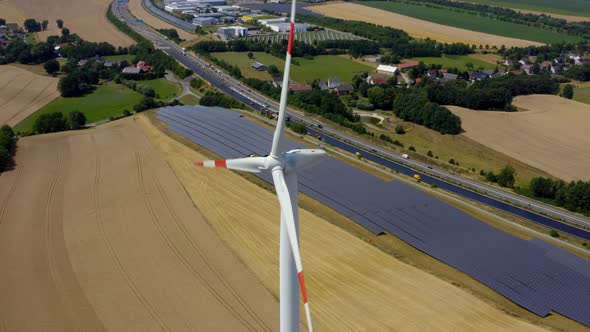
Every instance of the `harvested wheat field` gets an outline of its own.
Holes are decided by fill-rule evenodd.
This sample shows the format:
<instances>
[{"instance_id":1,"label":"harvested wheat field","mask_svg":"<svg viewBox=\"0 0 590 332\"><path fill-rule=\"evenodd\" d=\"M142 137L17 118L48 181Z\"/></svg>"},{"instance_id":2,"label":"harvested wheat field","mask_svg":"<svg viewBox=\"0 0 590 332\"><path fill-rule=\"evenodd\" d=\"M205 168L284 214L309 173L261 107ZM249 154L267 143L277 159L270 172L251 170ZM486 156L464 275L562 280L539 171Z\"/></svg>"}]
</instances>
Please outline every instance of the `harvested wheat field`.
<instances>
[{"instance_id":1,"label":"harvested wheat field","mask_svg":"<svg viewBox=\"0 0 590 332\"><path fill-rule=\"evenodd\" d=\"M181 39L190 40L198 37L197 36L177 27L170 24L154 16L145 9L143 8L142 3L143 0L129 0L127 5L129 10L131 14L139 19L141 19L147 24L156 29L175 29Z\"/></svg>"},{"instance_id":2,"label":"harvested wheat field","mask_svg":"<svg viewBox=\"0 0 590 332\"><path fill-rule=\"evenodd\" d=\"M223 243L195 207L170 168L151 145L133 119L128 118L95 129L29 137L19 140L15 170L2 173L0 178L0 326L2 331L248 331L278 330L278 302Z\"/></svg>"},{"instance_id":3,"label":"harvested wheat field","mask_svg":"<svg viewBox=\"0 0 590 332\"><path fill-rule=\"evenodd\" d=\"M39 109L60 95L57 90L58 79L45 76L38 75L24 69L9 65L2 65L0 68L0 126L6 124L14 126Z\"/></svg>"},{"instance_id":4,"label":"harvested wheat field","mask_svg":"<svg viewBox=\"0 0 590 332\"><path fill-rule=\"evenodd\" d=\"M530 331L539 330L537 326L511 316L465 291L414 267L404 263L367 243L344 230L305 210L300 210L302 255L314 325L318 331L389 331L398 330L421 331L447 330L476 331L495 330ZM197 169L192 165L195 160L209 159L203 155L171 138L155 127L143 113L138 119L141 123L150 139L161 152L182 182L198 208L225 241L253 271L274 296L278 297L279 208L276 196L234 172L220 169L213 170Z\"/></svg>"},{"instance_id":5,"label":"harvested wheat field","mask_svg":"<svg viewBox=\"0 0 590 332\"><path fill-rule=\"evenodd\" d=\"M0 0L0 10L4 7L13 9L6 16L2 10L0 17L5 18L9 22L18 22L22 27L23 21L23 17L28 18L34 18L40 21L47 19L49 22L48 29L38 33L40 39L44 40L51 35L59 35L61 30L57 28L56 20L61 18L64 22L64 26L70 29L71 33L75 33L86 40L97 42L106 41L116 46L128 46L133 44L133 40L129 37L121 32L109 22L105 15L111 0L88 0L84 1L76 0Z\"/></svg>"},{"instance_id":6,"label":"harvested wheat field","mask_svg":"<svg viewBox=\"0 0 590 332\"><path fill-rule=\"evenodd\" d=\"M454 106L447 106L453 113L461 117L464 135L480 143L564 180L590 180L590 136L588 131L590 120L590 105L585 104L552 95L531 95L515 97L513 104L526 111L512 113L487 111L476 111Z\"/></svg>"},{"instance_id":7,"label":"harvested wheat field","mask_svg":"<svg viewBox=\"0 0 590 332\"><path fill-rule=\"evenodd\" d=\"M353 20L367 22L404 30L412 36L419 38L429 38L443 42L461 42L469 44L474 44L505 45L506 47L517 46L542 45L539 43L526 40L504 37L457 28L434 23L366 6L347 2L329 2L331 3L315 6L307 7L306 9L328 16L348 20Z\"/></svg>"}]
</instances>

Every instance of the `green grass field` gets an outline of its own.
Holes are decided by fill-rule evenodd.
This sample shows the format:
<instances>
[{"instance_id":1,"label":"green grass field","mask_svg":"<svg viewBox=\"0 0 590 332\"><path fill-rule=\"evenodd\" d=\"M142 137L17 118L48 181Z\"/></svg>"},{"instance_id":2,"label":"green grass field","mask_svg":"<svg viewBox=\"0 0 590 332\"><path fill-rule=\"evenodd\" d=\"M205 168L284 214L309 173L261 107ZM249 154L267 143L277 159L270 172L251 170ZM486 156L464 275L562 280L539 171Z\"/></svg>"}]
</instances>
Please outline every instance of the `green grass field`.
<instances>
[{"instance_id":1,"label":"green grass field","mask_svg":"<svg viewBox=\"0 0 590 332\"><path fill-rule=\"evenodd\" d=\"M482 17L461 12L455 12L445 8L431 8L412 4L397 2L367 1L360 1L359 4L393 12L415 18L444 25L506 37L522 39L544 43L571 42L576 42L582 39L577 37L532 27Z\"/></svg>"},{"instance_id":2,"label":"green grass field","mask_svg":"<svg viewBox=\"0 0 590 332\"><path fill-rule=\"evenodd\" d=\"M159 79L150 80L142 81L138 81L139 84L145 84L151 86L155 90L157 95L157 99L165 101L168 101L180 94L182 87L178 83L172 82L165 78L161 78Z\"/></svg>"},{"instance_id":3,"label":"green grass field","mask_svg":"<svg viewBox=\"0 0 590 332\"><path fill-rule=\"evenodd\" d=\"M291 78L300 83L311 82L315 79L327 80L331 76L337 77L343 82L350 82L355 74L365 72L372 72L375 68L348 59L344 57L331 55L316 56L314 59L294 58L300 65L292 65L291 70ZM211 53L214 57L221 59L240 68L243 76L248 77L266 80L270 80L271 76L265 71L261 72L251 68L251 64L257 61L262 63L268 66L274 64L282 71L284 67L284 60L263 52L254 52L254 59L248 59L247 52L226 52L222 53Z\"/></svg>"},{"instance_id":4,"label":"green grass field","mask_svg":"<svg viewBox=\"0 0 590 332\"><path fill-rule=\"evenodd\" d=\"M199 100L201 100L195 96L191 95L186 95L179 99L185 105L195 105L199 104Z\"/></svg>"},{"instance_id":5,"label":"green grass field","mask_svg":"<svg viewBox=\"0 0 590 332\"><path fill-rule=\"evenodd\" d=\"M585 103L590 104L590 86L584 86L586 87L582 87L574 88L574 95L573 99L577 101Z\"/></svg>"},{"instance_id":6,"label":"green grass field","mask_svg":"<svg viewBox=\"0 0 590 332\"><path fill-rule=\"evenodd\" d=\"M459 0L463 2L467 2L485 4L493 6L539 11L549 13L553 13L566 15L585 16L590 16L590 1L586 0L565 0L561 1L549 0Z\"/></svg>"},{"instance_id":7,"label":"green grass field","mask_svg":"<svg viewBox=\"0 0 590 332\"><path fill-rule=\"evenodd\" d=\"M457 68L460 70L467 70L466 64L469 63L473 64L473 68L476 69L482 67L485 69L494 69L497 67L501 68L500 65L480 60L469 56L449 55L445 55L441 57L419 57L413 58L410 60L421 61L428 65L433 64L441 65L445 68Z\"/></svg>"},{"instance_id":8,"label":"green grass field","mask_svg":"<svg viewBox=\"0 0 590 332\"><path fill-rule=\"evenodd\" d=\"M27 132L32 130L33 125L36 119L42 114L57 112L61 112L65 115L76 110L83 112L87 118L87 123L92 123L106 119L121 114L125 109L132 111L134 106L142 99L142 95L122 85L113 83L109 83L100 86L92 93L82 97L70 98L64 98L60 97L54 100L24 120L15 127L15 131Z\"/></svg>"}]
</instances>

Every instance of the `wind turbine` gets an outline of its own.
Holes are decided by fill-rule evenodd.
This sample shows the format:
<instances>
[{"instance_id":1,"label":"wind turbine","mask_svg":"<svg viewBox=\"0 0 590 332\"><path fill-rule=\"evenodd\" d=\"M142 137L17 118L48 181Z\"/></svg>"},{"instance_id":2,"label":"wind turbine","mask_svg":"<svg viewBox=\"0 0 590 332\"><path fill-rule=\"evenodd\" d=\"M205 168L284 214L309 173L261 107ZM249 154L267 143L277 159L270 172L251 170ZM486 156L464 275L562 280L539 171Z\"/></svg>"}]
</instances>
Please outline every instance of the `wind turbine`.
<instances>
[{"instance_id":1,"label":"wind turbine","mask_svg":"<svg viewBox=\"0 0 590 332\"><path fill-rule=\"evenodd\" d=\"M280 331L285 332L294 332L299 331L299 289L303 300L308 328L312 332L312 324L308 300L305 287L300 254L298 235L298 204L297 171L315 165L326 156L325 151L317 149L298 149L284 152L282 145L284 138L285 122L290 68L294 37L296 1L292 0L289 35L277 125L273 138L271 152L267 157L253 157L225 160L212 160L194 163L196 166L211 168L216 167L251 172L271 171L281 210L280 245Z\"/></svg>"}]
</instances>

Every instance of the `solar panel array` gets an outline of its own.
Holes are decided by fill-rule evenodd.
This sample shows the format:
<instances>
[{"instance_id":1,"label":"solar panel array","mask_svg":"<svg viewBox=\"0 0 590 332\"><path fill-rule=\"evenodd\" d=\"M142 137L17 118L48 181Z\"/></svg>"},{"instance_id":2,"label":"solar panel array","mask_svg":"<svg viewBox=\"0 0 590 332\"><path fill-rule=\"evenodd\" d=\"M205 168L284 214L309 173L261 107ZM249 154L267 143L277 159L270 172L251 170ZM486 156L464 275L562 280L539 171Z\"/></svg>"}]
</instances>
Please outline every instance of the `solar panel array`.
<instances>
[{"instance_id":1,"label":"solar panel array","mask_svg":"<svg viewBox=\"0 0 590 332\"><path fill-rule=\"evenodd\" d=\"M474 218L454 207L399 181L386 182L334 158L327 158L315 167L302 171L299 175L299 190L361 225L375 234L389 232L418 249L471 276L521 306L540 316L546 316L550 311L554 311L590 327L590 262L540 240L527 241L503 232ZM238 113L220 108L178 106L160 109L158 118L169 124L169 129L189 139L224 158L240 158L251 154L266 155L270 150L273 131L240 117ZM288 139L285 145L287 149L302 148L298 142ZM260 178L272 183L270 174L261 172Z\"/></svg>"},{"instance_id":2,"label":"solar panel array","mask_svg":"<svg viewBox=\"0 0 590 332\"><path fill-rule=\"evenodd\" d=\"M194 32L196 26L189 22L180 19L162 10L157 7L149 0L140 0L144 2L142 5L148 10L157 16L170 23L178 27L190 32Z\"/></svg>"}]
</instances>

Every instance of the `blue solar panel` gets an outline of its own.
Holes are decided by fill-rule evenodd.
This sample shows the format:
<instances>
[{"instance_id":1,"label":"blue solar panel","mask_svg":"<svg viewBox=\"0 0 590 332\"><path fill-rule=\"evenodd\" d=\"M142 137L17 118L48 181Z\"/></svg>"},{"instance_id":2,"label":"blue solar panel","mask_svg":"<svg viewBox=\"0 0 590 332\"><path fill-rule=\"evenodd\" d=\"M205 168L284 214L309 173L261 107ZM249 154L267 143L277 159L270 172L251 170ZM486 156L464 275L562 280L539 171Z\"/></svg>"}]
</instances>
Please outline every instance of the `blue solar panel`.
<instances>
[{"instance_id":1,"label":"blue solar panel","mask_svg":"<svg viewBox=\"0 0 590 332\"><path fill-rule=\"evenodd\" d=\"M375 234L386 231L431 256L471 276L519 305L540 316L547 316L552 310L590 327L590 262L545 242L538 240L527 241L503 232L478 220L450 205L399 181L386 182L336 159L328 158L315 167L302 171L299 175L299 190L352 220ZM273 131L240 117L238 113L220 108L178 106L158 110L159 118L169 124L169 129L189 139L224 158L243 157L252 153L264 155L270 150ZM301 144L288 139L284 144L287 149L299 148ZM270 174L262 173L258 177L271 183Z\"/></svg>"}]
</instances>

